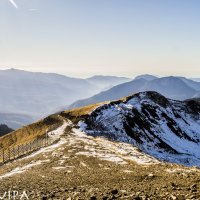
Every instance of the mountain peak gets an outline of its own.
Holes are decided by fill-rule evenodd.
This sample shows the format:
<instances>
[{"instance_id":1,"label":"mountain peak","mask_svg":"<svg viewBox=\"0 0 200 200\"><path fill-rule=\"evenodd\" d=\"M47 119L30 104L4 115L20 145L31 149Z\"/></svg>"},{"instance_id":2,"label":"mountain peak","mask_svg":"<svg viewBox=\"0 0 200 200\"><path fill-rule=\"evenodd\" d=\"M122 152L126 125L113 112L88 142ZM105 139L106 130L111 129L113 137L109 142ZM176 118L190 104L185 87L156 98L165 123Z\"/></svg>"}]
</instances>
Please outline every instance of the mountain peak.
<instances>
[{"instance_id":1,"label":"mountain peak","mask_svg":"<svg viewBox=\"0 0 200 200\"><path fill-rule=\"evenodd\" d=\"M131 96L129 96L128 95L127 100L130 99L134 99L136 97L140 99L140 101L143 100L150 100L163 107L167 107L168 104L169 106L169 101L166 97L155 91L146 91L144 92L140 92L135 94Z\"/></svg>"},{"instance_id":2,"label":"mountain peak","mask_svg":"<svg viewBox=\"0 0 200 200\"><path fill-rule=\"evenodd\" d=\"M153 75L148 74L144 74L142 75L136 76L135 79L144 79L150 81L156 79L157 78L159 78Z\"/></svg>"}]
</instances>

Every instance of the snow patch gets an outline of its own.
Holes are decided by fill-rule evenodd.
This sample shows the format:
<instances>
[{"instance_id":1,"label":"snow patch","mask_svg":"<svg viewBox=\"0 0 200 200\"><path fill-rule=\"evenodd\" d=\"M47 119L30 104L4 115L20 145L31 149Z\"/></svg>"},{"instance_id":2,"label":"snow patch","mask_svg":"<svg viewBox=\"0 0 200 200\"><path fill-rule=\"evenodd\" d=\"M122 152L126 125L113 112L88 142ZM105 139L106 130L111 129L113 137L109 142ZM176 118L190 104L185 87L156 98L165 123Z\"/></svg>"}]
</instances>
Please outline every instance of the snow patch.
<instances>
[{"instance_id":1,"label":"snow patch","mask_svg":"<svg viewBox=\"0 0 200 200\"><path fill-rule=\"evenodd\" d=\"M47 133L48 134L48 138L49 137L54 141L58 140L64 133L65 130L67 126L71 125L71 122L69 120L67 121L64 120L63 123L63 125L58 128L57 129Z\"/></svg>"},{"instance_id":2,"label":"snow patch","mask_svg":"<svg viewBox=\"0 0 200 200\"><path fill-rule=\"evenodd\" d=\"M23 158L20 160L31 158L42 153L51 152L53 151L62 145L66 143L66 140L63 138L61 138L58 142L52 145L42 148L39 150L31 154L30 155ZM64 122L62 126L53 131L53 132L57 134L57 135L50 136L52 135L50 134L52 132L48 133L51 135L48 136L53 138L51 139L56 140L57 140L59 135L60 138L62 134L63 135L66 128L69 124L69 122Z\"/></svg>"},{"instance_id":3,"label":"snow patch","mask_svg":"<svg viewBox=\"0 0 200 200\"><path fill-rule=\"evenodd\" d=\"M77 144L80 142L84 142L85 145L84 148L85 151L80 151L75 154L78 155L84 155L90 157L90 156L94 157L119 164L127 164L127 161L132 161L137 163L141 165L146 165L155 164L159 163L159 161L150 156L147 155L141 152L135 147L134 147L130 144L128 144L120 142L115 142L105 139L107 138L101 137L93 137L88 135L82 131L78 129L73 129L73 132L71 138L73 140L73 144Z\"/></svg>"},{"instance_id":4,"label":"snow patch","mask_svg":"<svg viewBox=\"0 0 200 200\"><path fill-rule=\"evenodd\" d=\"M57 167L52 167L52 169L56 170L67 169L65 167L59 166Z\"/></svg>"},{"instance_id":5,"label":"snow patch","mask_svg":"<svg viewBox=\"0 0 200 200\"><path fill-rule=\"evenodd\" d=\"M38 165L39 165L50 162L49 158L48 160L44 160L34 161L30 163L29 164L22 167L18 167L7 173L1 176L0 175L0 179L6 178L11 176L25 172L30 169Z\"/></svg>"}]
</instances>

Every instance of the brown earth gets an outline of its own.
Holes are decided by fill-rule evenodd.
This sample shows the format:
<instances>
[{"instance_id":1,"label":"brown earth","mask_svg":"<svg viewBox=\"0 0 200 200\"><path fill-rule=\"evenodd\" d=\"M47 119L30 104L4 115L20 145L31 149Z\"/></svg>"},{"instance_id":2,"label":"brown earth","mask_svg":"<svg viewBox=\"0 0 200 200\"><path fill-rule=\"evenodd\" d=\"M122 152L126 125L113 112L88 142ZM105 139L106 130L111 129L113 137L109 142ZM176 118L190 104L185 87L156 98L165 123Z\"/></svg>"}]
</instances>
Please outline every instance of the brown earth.
<instances>
[{"instance_id":1,"label":"brown earth","mask_svg":"<svg viewBox=\"0 0 200 200\"><path fill-rule=\"evenodd\" d=\"M97 143L97 139L91 137L85 140L78 138L73 133L65 132L65 135L57 146L48 147L38 154L4 165L0 167L0 192L1 196L5 191L11 190L26 191L30 199L61 199L92 199L128 199L171 199L173 200L178 199L182 200L187 199L200 199L200 170L196 168L190 168L162 162L143 165L136 162L124 159L127 164L115 163L117 162L102 160L97 156L82 155L78 153L87 151L88 147L91 155L91 148L95 152L115 153ZM32 164L34 165L30 168L24 170L24 172L3 178L2 176L14 169L26 166ZM43 163L34 166L39 160Z\"/></svg>"}]
</instances>

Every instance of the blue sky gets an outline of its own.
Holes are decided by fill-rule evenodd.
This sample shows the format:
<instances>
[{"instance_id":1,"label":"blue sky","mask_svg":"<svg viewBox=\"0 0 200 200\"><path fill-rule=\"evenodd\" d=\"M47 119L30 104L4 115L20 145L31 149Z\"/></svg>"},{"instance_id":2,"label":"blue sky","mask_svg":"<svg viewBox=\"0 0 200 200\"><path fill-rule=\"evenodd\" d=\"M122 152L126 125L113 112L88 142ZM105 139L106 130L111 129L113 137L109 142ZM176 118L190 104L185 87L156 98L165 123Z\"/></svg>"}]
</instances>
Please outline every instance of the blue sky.
<instances>
[{"instance_id":1,"label":"blue sky","mask_svg":"<svg viewBox=\"0 0 200 200\"><path fill-rule=\"evenodd\" d=\"M0 69L11 68L11 67L34 71L55 72L73 76L85 77L97 74L109 74L121 76L134 76L138 74L147 73L162 75L181 75L191 77L198 77L200 73L200 27L199 23L200 19L200 1L196 0L14 0L18 7L14 7L9 0L0 0Z\"/></svg>"}]
</instances>

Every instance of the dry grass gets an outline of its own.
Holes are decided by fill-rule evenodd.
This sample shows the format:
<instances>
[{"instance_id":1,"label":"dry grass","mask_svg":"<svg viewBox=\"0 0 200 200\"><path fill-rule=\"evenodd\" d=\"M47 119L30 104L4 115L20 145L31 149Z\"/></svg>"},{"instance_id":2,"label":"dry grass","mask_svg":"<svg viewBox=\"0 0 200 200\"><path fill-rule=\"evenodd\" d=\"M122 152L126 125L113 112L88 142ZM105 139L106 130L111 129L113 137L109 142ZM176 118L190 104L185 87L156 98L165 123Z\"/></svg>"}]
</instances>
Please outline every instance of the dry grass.
<instances>
[{"instance_id":1,"label":"dry grass","mask_svg":"<svg viewBox=\"0 0 200 200\"><path fill-rule=\"evenodd\" d=\"M98 107L99 106L103 105L104 104L106 103L104 102L99 103L93 104L79 108L77 108L70 110L65 111L62 113L68 114L73 117L78 117L83 116L88 114Z\"/></svg>"},{"instance_id":2,"label":"dry grass","mask_svg":"<svg viewBox=\"0 0 200 200\"><path fill-rule=\"evenodd\" d=\"M75 124L79 121L84 118L94 110L98 107L108 102L102 102L100 103L93 104L79 108L77 108L69 110L64 111L60 113L60 115L68 119L69 119Z\"/></svg>"},{"instance_id":3,"label":"dry grass","mask_svg":"<svg viewBox=\"0 0 200 200\"><path fill-rule=\"evenodd\" d=\"M48 117L35 123L25 126L2 137L0 137L0 147L4 148L5 149L30 142L39 137L45 135L47 130L49 131L56 128L61 125L62 121L62 118L58 115L52 115Z\"/></svg>"}]
</instances>

